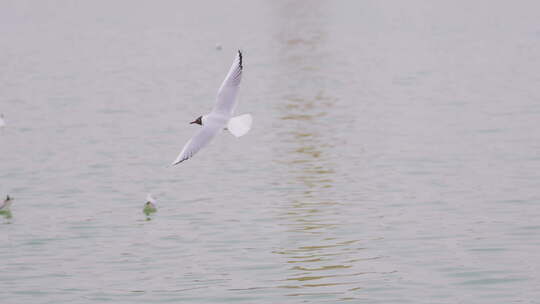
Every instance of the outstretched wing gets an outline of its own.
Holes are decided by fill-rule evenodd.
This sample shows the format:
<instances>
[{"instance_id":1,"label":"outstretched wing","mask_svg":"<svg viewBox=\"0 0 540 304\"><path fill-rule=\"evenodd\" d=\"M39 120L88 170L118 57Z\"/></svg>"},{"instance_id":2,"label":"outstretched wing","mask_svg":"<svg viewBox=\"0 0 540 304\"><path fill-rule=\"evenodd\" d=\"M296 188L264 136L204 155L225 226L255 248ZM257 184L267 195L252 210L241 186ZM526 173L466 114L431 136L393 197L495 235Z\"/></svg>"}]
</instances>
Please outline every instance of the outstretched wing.
<instances>
[{"instance_id":1,"label":"outstretched wing","mask_svg":"<svg viewBox=\"0 0 540 304\"><path fill-rule=\"evenodd\" d=\"M231 67L218 92L217 97L217 102L212 112L216 112L230 116L233 112L236 104L236 98L239 88L241 80L243 67L243 61L242 54L239 49L237 55L235 58Z\"/></svg>"},{"instance_id":2,"label":"outstretched wing","mask_svg":"<svg viewBox=\"0 0 540 304\"><path fill-rule=\"evenodd\" d=\"M208 125L202 127L197 134L188 141L172 165L178 164L190 158L209 143L221 129L219 125Z\"/></svg>"}]
</instances>

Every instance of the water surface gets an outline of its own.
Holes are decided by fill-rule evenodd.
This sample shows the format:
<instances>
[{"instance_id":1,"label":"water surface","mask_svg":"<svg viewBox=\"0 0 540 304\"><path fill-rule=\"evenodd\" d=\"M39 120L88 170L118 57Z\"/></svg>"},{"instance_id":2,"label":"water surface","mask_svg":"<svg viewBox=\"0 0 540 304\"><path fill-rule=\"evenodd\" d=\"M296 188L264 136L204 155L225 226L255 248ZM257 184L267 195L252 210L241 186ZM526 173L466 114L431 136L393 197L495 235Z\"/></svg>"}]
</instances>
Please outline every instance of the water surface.
<instances>
[{"instance_id":1,"label":"water surface","mask_svg":"<svg viewBox=\"0 0 540 304\"><path fill-rule=\"evenodd\" d=\"M7 303L306 303L532 303L540 297L540 75L540 29L537 2L461 1L444 4L415 1L384 3L377 1L289 1L175 2L92 1L87 3L38 1L1 3L0 108L8 124L0 133L0 194L15 196L11 219L0 218L0 297ZM238 110L255 116L253 131L239 140L224 133L193 159L173 168L167 167L197 128L187 123L212 108L215 93L239 47L244 50L245 68ZM158 199L158 212L148 218L141 212L148 191Z\"/></svg>"}]
</instances>

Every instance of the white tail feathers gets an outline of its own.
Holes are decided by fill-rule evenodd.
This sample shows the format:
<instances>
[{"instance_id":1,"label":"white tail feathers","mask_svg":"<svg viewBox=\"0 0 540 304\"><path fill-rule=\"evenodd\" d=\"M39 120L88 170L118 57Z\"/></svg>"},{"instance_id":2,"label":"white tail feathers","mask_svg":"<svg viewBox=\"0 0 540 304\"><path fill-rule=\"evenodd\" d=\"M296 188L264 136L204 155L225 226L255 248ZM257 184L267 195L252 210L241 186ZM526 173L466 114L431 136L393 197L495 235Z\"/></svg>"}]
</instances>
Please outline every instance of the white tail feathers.
<instances>
[{"instance_id":1,"label":"white tail feathers","mask_svg":"<svg viewBox=\"0 0 540 304\"><path fill-rule=\"evenodd\" d=\"M248 133L248 132L251 128L252 122L252 116L249 114L244 114L231 118L228 123L227 128L231 134L232 134L236 137L239 137L244 135Z\"/></svg>"}]
</instances>

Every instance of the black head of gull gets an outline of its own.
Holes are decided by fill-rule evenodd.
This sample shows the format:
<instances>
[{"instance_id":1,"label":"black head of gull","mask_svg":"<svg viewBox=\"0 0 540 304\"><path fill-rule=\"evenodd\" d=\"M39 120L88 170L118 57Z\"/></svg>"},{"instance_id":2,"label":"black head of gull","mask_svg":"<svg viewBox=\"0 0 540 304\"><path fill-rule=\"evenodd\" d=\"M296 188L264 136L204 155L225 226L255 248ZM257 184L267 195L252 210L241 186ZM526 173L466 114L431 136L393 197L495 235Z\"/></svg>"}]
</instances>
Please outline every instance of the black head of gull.
<instances>
[{"instance_id":1,"label":"black head of gull","mask_svg":"<svg viewBox=\"0 0 540 304\"><path fill-rule=\"evenodd\" d=\"M199 116L197 119L189 123L192 124L198 124L202 126L202 116Z\"/></svg>"}]
</instances>

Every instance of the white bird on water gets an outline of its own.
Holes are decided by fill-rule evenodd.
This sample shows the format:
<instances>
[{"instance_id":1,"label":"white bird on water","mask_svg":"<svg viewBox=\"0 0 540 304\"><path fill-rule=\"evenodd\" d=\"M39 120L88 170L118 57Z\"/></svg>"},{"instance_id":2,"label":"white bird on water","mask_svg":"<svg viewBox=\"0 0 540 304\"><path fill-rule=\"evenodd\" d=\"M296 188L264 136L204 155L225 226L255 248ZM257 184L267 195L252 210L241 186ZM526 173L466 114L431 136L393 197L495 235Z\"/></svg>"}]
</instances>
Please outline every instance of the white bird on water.
<instances>
[{"instance_id":1,"label":"white bird on water","mask_svg":"<svg viewBox=\"0 0 540 304\"><path fill-rule=\"evenodd\" d=\"M156 200L154 199L150 193L147 194L146 202L144 206L143 212L147 215L152 214L150 213L155 213L157 210L156 204Z\"/></svg>"},{"instance_id":2,"label":"white bird on water","mask_svg":"<svg viewBox=\"0 0 540 304\"><path fill-rule=\"evenodd\" d=\"M8 195L7 194L6 198L0 206L0 212L8 212L10 211L10 207L12 203L13 199Z\"/></svg>"},{"instance_id":3,"label":"white bird on water","mask_svg":"<svg viewBox=\"0 0 540 304\"><path fill-rule=\"evenodd\" d=\"M202 126L198 133L188 141L172 165L178 164L192 157L201 149L207 145L218 133L225 129L235 136L239 137L244 135L250 130L252 122L252 116L248 114L232 117L234 111L236 106L236 98L239 88L241 80L243 67L243 60L241 51L239 50L227 75L218 91L216 104L211 112L196 119L190 124L198 124Z\"/></svg>"}]
</instances>

